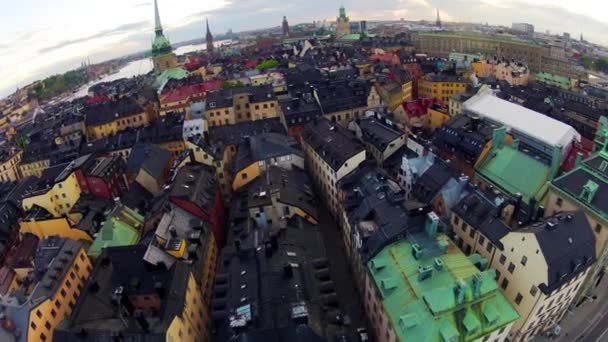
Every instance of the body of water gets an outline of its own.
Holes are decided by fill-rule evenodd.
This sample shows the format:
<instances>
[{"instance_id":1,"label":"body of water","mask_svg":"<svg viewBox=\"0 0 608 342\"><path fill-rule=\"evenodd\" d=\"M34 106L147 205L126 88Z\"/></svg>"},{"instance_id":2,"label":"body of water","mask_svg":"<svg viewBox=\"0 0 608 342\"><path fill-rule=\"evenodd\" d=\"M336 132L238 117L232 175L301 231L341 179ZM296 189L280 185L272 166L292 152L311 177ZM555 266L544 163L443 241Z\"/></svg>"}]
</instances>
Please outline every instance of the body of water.
<instances>
[{"instance_id":1,"label":"body of water","mask_svg":"<svg viewBox=\"0 0 608 342\"><path fill-rule=\"evenodd\" d=\"M148 73L154 67L150 59L142 59L140 60L132 61L120 69L115 73L110 74L105 76L100 79L91 82L83 86L76 92L68 97L63 100L65 101L70 101L87 95L89 87L99 83L106 82L110 82L122 78L131 78L131 77Z\"/></svg>"},{"instance_id":2,"label":"body of water","mask_svg":"<svg viewBox=\"0 0 608 342\"><path fill-rule=\"evenodd\" d=\"M115 73L107 75L98 80L93 81L83 86L70 96L66 97L63 101L70 101L87 95L89 87L102 82L110 82L122 78L130 78L139 75L146 74L153 69L153 63L149 58L133 61L124 66ZM176 55L180 55L192 52L204 50L206 49L206 43L201 44L182 46L174 51ZM214 46L217 47L231 43L229 39L220 41L214 42Z\"/></svg>"}]
</instances>

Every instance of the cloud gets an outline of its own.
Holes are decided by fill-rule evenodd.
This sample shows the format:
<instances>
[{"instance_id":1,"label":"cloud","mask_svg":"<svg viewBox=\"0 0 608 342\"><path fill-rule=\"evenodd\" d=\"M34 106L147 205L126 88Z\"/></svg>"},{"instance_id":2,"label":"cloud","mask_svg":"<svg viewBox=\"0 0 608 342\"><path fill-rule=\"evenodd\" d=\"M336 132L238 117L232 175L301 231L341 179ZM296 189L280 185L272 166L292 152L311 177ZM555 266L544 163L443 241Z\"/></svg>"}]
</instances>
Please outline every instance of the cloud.
<instances>
[{"instance_id":1,"label":"cloud","mask_svg":"<svg viewBox=\"0 0 608 342\"><path fill-rule=\"evenodd\" d=\"M101 31L92 35L87 36L74 39L66 40L59 42L50 46L45 47L38 50L38 53L43 54L69 46L86 42L97 39L124 33L130 33L137 30L149 27L150 23L148 20L126 24L121 25L113 29Z\"/></svg>"},{"instance_id":2,"label":"cloud","mask_svg":"<svg viewBox=\"0 0 608 342\"><path fill-rule=\"evenodd\" d=\"M144 3L139 3L134 5L133 7L135 8L146 7L152 6L152 2L142 2Z\"/></svg>"}]
</instances>

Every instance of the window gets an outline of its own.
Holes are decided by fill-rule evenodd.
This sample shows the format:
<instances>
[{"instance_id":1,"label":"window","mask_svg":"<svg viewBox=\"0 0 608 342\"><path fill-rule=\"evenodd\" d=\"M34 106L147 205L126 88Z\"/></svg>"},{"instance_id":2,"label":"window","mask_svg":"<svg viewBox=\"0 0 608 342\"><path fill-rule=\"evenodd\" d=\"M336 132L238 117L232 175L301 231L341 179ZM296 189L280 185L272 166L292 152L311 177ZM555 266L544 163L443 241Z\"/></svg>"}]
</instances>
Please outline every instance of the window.
<instances>
[{"instance_id":1,"label":"window","mask_svg":"<svg viewBox=\"0 0 608 342\"><path fill-rule=\"evenodd\" d=\"M47 320L45 323L45 327L48 331L49 330L51 329L51 325Z\"/></svg>"},{"instance_id":2,"label":"window","mask_svg":"<svg viewBox=\"0 0 608 342\"><path fill-rule=\"evenodd\" d=\"M51 309L51 314L53 318L56 318L57 314L57 312L53 309Z\"/></svg>"},{"instance_id":3,"label":"window","mask_svg":"<svg viewBox=\"0 0 608 342\"><path fill-rule=\"evenodd\" d=\"M475 234L475 231L472 227L469 233L469 236L472 238L474 238Z\"/></svg>"},{"instance_id":4,"label":"window","mask_svg":"<svg viewBox=\"0 0 608 342\"><path fill-rule=\"evenodd\" d=\"M63 289L62 288L60 292L62 296L63 297L65 298L67 294L65 290Z\"/></svg>"},{"instance_id":5,"label":"window","mask_svg":"<svg viewBox=\"0 0 608 342\"><path fill-rule=\"evenodd\" d=\"M486 249L488 253L491 253L493 249L493 246L489 240L486 248Z\"/></svg>"},{"instance_id":6,"label":"window","mask_svg":"<svg viewBox=\"0 0 608 342\"><path fill-rule=\"evenodd\" d=\"M243 180L247 179L248 177L249 176L245 173L244 172L241 176Z\"/></svg>"},{"instance_id":7,"label":"window","mask_svg":"<svg viewBox=\"0 0 608 342\"><path fill-rule=\"evenodd\" d=\"M559 207L561 207L563 202L563 199L559 197L558 197L556 201L556 205Z\"/></svg>"},{"instance_id":8,"label":"window","mask_svg":"<svg viewBox=\"0 0 608 342\"><path fill-rule=\"evenodd\" d=\"M535 297L538 292L538 288L534 285L533 284L530 290L530 292L531 296Z\"/></svg>"},{"instance_id":9,"label":"window","mask_svg":"<svg viewBox=\"0 0 608 342\"><path fill-rule=\"evenodd\" d=\"M61 303L57 300L54 302L55 306L55 307L60 308L61 308Z\"/></svg>"},{"instance_id":10,"label":"window","mask_svg":"<svg viewBox=\"0 0 608 342\"><path fill-rule=\"evenodd\" d=\"M68 198L67 197L65 193L62 193L62 197L64 198Z\"/></svg>"},{"instance_id":11,"label":"window","mask_svg":"<svg viewBox=\"0 0 608 342\"><path fill-rule=\"evenodd\" d=\"M36 315L38 318L42 318L42 314L40 310L38 310L36 311Z\"/></svg>"},{"instance_id":12,"label":"window","mask_svg":"<svg viewBox=\"0 0 608 342\"><path fill-rule=\"evenodd\" d=\"M504 290L506 290L508 286L509 281L508 281L505 277L501 283L501 288Z\"/></svg>"},{"instance_id":13,"label":"window","mask_svg":"<svg viewBox=\"0 0 608 342\"><path fill-rule=\"evenodd\" d=\"M596 224L595 228L594 228L596 233L599 234L601 232L602 228L603 227L599 224Z\"/></svg>"},{"instance_id":14,"label":"window","mask_svg":"<svg viewBox=\"0 0 608 342\"><path fill-rule=\"evenodd\" d=\"M503 265L505 264L506 258L504 254L501 254L500 258L499 259L500 264Z\"/></svg>"},{"instance_id":15,"label":"window","mask_svg":"<svg viewBox=\"0 0 608 342\"><path fill-rule=\"evenodd\" d=\"M37 328L36 324L33 322L31 322L30 327L34 330L38 329Z\"/></svg>"},{"instance_id":16,"label":"window","mask_svg":"<svg viewBox=\"0 0 608 342\"><path fill-rule=\"evenodd\" d=\"M511 262L508 267L508 271L512 274L513 273L515 269L515 265Z\"/></svg>"},{"instance_id":17,"label":"window","mask_svg":"<svg viewBox=\"0 0 608 342\"><path fill-rule=\"evenodd\" d=\"M479 239L479 243L482 247L484 245L485 241L485 237L481 235L480 235Z\"/></svg>"},{"instance_id":18,"label":"window","mask_svg":"<svg viewBox=\"0 0 608 342\"><path fill-rule=\"evenodd\" d=\"M46 341L47 338L45 334L43 333L41 333L40 336L40 340L42 341Z\"/></svg>"},{"instance_id":19,"label":"window","mask_svg":"<svg viewBox=\"0 0 608 342\"><path fill-rule=\"evenodd\" d=\"M526 256L522 256L521 263L524 267L527 263L527 258Z\"/></svg>"},{"instance_id":20,"label":"window","mask_svg":"<svg viewBox=\"0 0 608 342\"><path fill-rule=\"evenodd\" d=\"M520 305L521 301L522 301L523 297L520 293L518 293L515 299L515 303L518 305Z\"/></svg>"}]
</instances>

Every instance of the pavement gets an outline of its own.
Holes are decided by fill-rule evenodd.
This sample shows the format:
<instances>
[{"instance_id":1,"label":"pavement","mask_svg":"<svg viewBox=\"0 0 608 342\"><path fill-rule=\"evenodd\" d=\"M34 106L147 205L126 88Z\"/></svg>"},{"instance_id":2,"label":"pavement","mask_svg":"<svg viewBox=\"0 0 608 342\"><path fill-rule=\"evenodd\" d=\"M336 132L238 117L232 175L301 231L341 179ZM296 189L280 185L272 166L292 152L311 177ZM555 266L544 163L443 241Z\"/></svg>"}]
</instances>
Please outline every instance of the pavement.
<instances>
[{"instance_id":1,"label":"pavement","mask_svg":"<svg viewBox=\"0 0 608 342\"><path fill-rule=\"evenodd\" d=\"M332 275L332 279L336 288L340 309L349 316L352 324L341 329L350 337L350 341L359 341L356 330L361 327L368 327L365 313L363 307L362 299L356 289L356 285L355 280L351 271L345 251L342 236L337 224L326 209L323 208L319 210L320 226L324 241L327 257L330 262Z\"/></svg>"},{"instance_id":2,"label":"pavement","mask_svg":"<svg viewBox=\"0 0 608 342\"><path fill-rule=\"evenodd\" d=\"M543 336L534 338L534 341L543 342L593 342L608 341L608 282L605 278L594 291L597 298L580 305L579 307L567 312L565 316L560 323L562 330L560 336L548 338Z\"/></svg>"}]
</instances>

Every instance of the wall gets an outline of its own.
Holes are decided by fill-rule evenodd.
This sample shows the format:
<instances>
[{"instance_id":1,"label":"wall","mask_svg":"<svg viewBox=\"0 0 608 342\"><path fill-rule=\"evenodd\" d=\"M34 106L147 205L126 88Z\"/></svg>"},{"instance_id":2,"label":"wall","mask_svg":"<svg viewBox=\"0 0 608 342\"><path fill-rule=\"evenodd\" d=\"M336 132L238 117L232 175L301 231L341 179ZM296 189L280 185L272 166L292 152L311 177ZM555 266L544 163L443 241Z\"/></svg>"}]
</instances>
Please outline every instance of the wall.
<instances>
[{"instance_id":1,"label":"wall","mask_svg":"<svg viewBox=\"0 0 608 342\"><path fill-rule=\"evenodd\" d=\"M89 234L73 225L64 217L35 221L26 221L24 220L20 222L20 226L19 233L22 235L29 233L36 235L40 239L53 235L57 235L63 238L66 238L74 240L82 240L92 242L93 240Z\"/></svg>"},{"instance_id":2,"label":"wall","mask_svg":"<svg viewBox=\"0 0 608 342\"><path fill-rule=\"evenodd\" d=\"M189 275L187 289L184 302L185 303L183 312L175 316L168 328L166 333L167 341L174 341L203 342L208 340L210 326L210 322L208 310L209 303L202 298L200 289L191 273Z\"/></svg>"},{"instance_id":3,"label":"wall","mask_svg":"<svg viewBox=\"0 0 608 342\"><path fill-rule=\"evenodd\" d=\"M76 255L74 260L61 284L53 296L43 301L32 309L29 316L27 336L27 341L43 341L52 342L54 328L58 326L63 320L63 319L71 314L74 307L84 285L90 274L92 268L90 260L82 248L81 248ZM67 294L63 297L62 290ZM37 328L33 329L32 324ZM45 338L41 337L43 333Z\"/></svg>"},{"instance_id":4,"label":"wall","mask_svg":"<svg viewBox=\"0 0 608 342\"><path fill-rule=\"evenodd\" d=\"M45 209L55 217L58 217L69 213L74 204L80 199L81 189L74 172L72 172L64 181L57 183L50 189L46 192L29 197L23 198L22 205L25 211L28 211L35 204Z\"/></svg>"}]
</instances>

